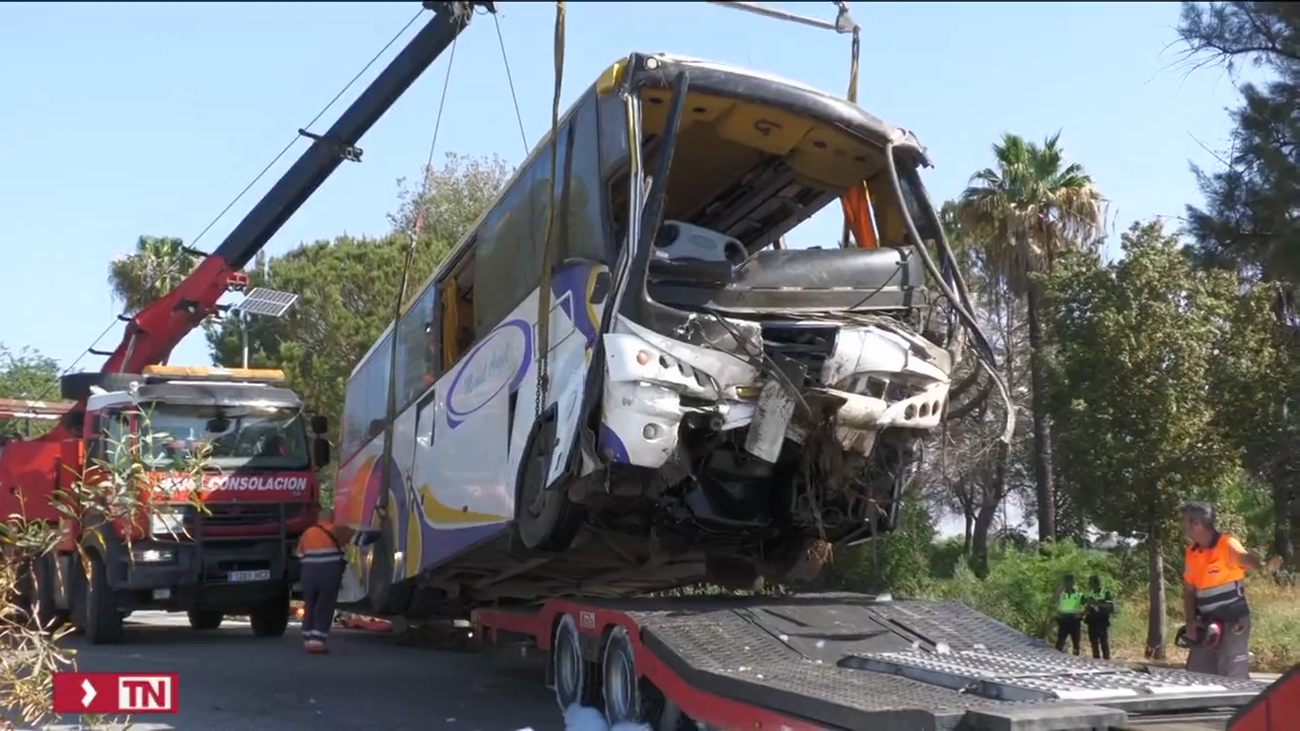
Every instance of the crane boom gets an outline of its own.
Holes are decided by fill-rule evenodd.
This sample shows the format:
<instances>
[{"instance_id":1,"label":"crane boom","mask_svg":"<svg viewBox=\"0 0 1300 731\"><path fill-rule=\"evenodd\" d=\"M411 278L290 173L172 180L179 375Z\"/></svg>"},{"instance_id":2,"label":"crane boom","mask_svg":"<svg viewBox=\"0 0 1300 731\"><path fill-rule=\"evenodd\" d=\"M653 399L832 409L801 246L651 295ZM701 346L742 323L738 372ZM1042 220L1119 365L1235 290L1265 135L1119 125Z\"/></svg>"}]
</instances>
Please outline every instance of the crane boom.
<instances>
[{"instance_id":1,"label":"crane boom","mask_svg":"<svg viewBox=\"0 0 1300 731\"><path fill-rule=\"evenodd\" d=\"M344 160L360 161L361 152L355 145L437 58L451 45L472 19L474 6L483 6L494 13L493 3L471 2L424 2L435 15L340 116L324 135L315 135L300 129L299 133L312 139L311 145L234 228L226 238L179 286L129 319L122 342L107 356L100 373L137 372L146 365L164 363L181 340L207 317L215 313L220 296L243 282L240 272Z\"/></svg>"}]
</instances>

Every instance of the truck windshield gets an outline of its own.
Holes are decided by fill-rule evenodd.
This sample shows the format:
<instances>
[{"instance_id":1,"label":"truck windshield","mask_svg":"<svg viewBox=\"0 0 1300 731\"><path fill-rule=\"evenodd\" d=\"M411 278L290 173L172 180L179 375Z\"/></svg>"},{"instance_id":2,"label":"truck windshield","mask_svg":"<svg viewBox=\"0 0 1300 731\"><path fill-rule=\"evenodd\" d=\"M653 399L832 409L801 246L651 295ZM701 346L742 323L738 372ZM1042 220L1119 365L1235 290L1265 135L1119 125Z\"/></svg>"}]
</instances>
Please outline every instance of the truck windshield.
<instances>
[{"instance_id":1,"label":"truck windshield","mask_svg":"<svg viewBox=\"0 0 1300 731\"><path fill-rule=\"evenodd\" d=\"M170 464L185 463L206 452L208 465L224 469L244 468L265 469L305 469L309 467L306 428L299 409L264 407L216 408L158 404L144 407L138 417L139 444L146 459L152 462Z\"/></svg>"}]
</instances>

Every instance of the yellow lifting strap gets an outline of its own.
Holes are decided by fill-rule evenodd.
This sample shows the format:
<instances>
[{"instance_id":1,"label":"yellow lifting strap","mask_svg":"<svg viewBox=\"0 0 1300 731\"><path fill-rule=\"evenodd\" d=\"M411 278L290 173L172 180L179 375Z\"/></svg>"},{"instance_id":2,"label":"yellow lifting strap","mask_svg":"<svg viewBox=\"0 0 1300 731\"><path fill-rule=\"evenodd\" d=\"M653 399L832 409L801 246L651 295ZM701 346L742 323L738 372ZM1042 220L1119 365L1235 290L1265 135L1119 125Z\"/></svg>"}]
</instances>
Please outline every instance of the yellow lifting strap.
<instances>
[{"instance_id":1,"label":"yellow lifting strap","mask_svg":"<svg viewBox=\"0 0 1300 731\"><path fill-rule=\"evenodd\" d=\"M555 239L554 232L558 203L556 196L558 174L559 124L563 77L565 45L566 0L557 0L554 33L554 90L552 108L549 202L540 274L537 335L538 341L535 345L537 364L537 390L534 416L540 417L546 404L549 385L548 363L550 339L551 284Z\"/></svg>"},{"instance_id":2,"label":"yellow lifting strap","mask_svg":"<svg viewBox=\"0 0 1300 731\"><path fill-rule=\"evenodd\" d=\"M847 249L855 239L858 247L868 249L878 248L879 242L871 217L871 201L866 181L849 189L841 198L844 220L841 246ZM852 31L850 74L847 98L849 102L857 104L860 69L860 28L854 24Z\"/></svg>"}]
</instances>

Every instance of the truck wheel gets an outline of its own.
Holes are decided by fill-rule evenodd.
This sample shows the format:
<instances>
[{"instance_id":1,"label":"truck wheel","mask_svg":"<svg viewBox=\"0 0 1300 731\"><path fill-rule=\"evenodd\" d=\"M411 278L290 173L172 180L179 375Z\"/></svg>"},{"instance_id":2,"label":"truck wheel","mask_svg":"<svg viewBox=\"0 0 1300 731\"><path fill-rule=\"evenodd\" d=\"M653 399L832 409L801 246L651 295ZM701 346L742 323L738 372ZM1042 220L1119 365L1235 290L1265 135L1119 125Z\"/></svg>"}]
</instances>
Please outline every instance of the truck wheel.
<instances>
[{"instance_id":1,"label":"truck wheel","mask_svg":"<svg viewBox=\"0 0 1300 731\"><path fill-rule=\"evenodd\" d=\"M608 724L612 727L618 724L642 724L641 696L638 677L635 669L634 656L627 629L620 626L613 629L607 639L602 657L601 672L605 714Z\"/></svg>"},{"instance_id":2,"label":"truck wheel","mask_svg":"<svg viewBox=\"0 0 1300 731\"><path fill-rule=\"evenodd\" d=\"M222 612L209 610L190 610L187 614L191 628L197 631L217 630L223 622L224 616Z\"/></svg>"},{"instance_id":3,"label":"truck wheel","mask_svg":"<svg viewBox=\"0 0 1300 731\"><path fill-rule=\"evenodd\" d=\"M548 489L547 478L552 457L551 449L555 441L555 419L544 416L530 437L527 450L520 462L517 478L516 504L517 530L522 543L527 549L559 552L567 549L575 538L582 523L581 507L570 500L564 488Z\"/></svg>"},{"instance_id":4,"label":"truck wheel","mask_svg":"<svg viewBox=\"0 0 1300 731\"><path fill-rule=\"evenodd\" d=\"M249 619L253 634L257 637L277 638L283 636L287 629L289 621L289 600L287 593L281 597L271 600L255 608L250 612Z\"/></svg>"},{"instance_id":5,"label":"truck wheel","mask_svg":"<svg viewBox=\"0 0 1300 731\"><path fill-rule=\"evenodd\" d=\"M25 598L28 615L44 632L53 633L60 629L69 619L69 611L56 608L56 587L57 573L54 569L53 556L40 556L27 565L20 580L20 590Z\"/></svg>"},{"instance_id":6,"label":"truck wheel","mask_svg":"<svg viewBox=\"0 0 1300 731\"><path fill-rule=\"evenodd\" d=\"M107 572L103 558L96 552L92 550L86 564L87 579L83 584L85 590L81 600L83 604L85 621L83 627L86 637L91 644L99 645L116 644L121 640L123 633L123 622L121 614L116 605L114 593L108 583Z\"/></svg>"},{"instance_id":7,"label":"truck wheel","mask_svg":"<svg viewBox=\"0 0 1300 731\"><path fill-rule=\"evenodd\" d=\"M566 712L569 707L576 703L581 704L585 695L585 674L587 662L584 656L582 642L572 615L564 614L556 625L550 654L551 666L551 674L557 701L562 712Z\"/></svg>"}]
</instances>

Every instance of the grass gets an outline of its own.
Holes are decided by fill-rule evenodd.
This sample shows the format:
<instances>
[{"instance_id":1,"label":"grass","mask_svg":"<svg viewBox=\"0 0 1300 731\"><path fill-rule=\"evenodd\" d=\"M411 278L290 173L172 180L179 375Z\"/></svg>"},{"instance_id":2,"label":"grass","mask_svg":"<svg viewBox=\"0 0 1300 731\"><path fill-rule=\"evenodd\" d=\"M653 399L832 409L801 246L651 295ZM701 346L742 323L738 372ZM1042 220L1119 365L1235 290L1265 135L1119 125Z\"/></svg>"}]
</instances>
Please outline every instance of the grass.
<instances>
[{"instance_id":1,"label":"grass","mask_svg":"<svg viewBox=\"0 0 1300 731\"><path fill-rule=\"evenodd\" d=\"M1252 610L1253 625L1251 638L1252 672L1281 673L1300 662L1300 588L1293 586L1280 586L1266 581L1253 581L1248 594ZM1115 659L1143 662L1146 643L1149 604L1144 593L1139 597L1131 597L1119 604L1119 614L1115 617L1111 635L1111 649ZM1183 623L1180 595L1171 594L1168 598L1168 662L1182 667L1186 660L1186 651L1173 645L1173 635ZM1086 652L1087 640L1085 633L1084 646Z\"/></svg>"}]
</instances>

